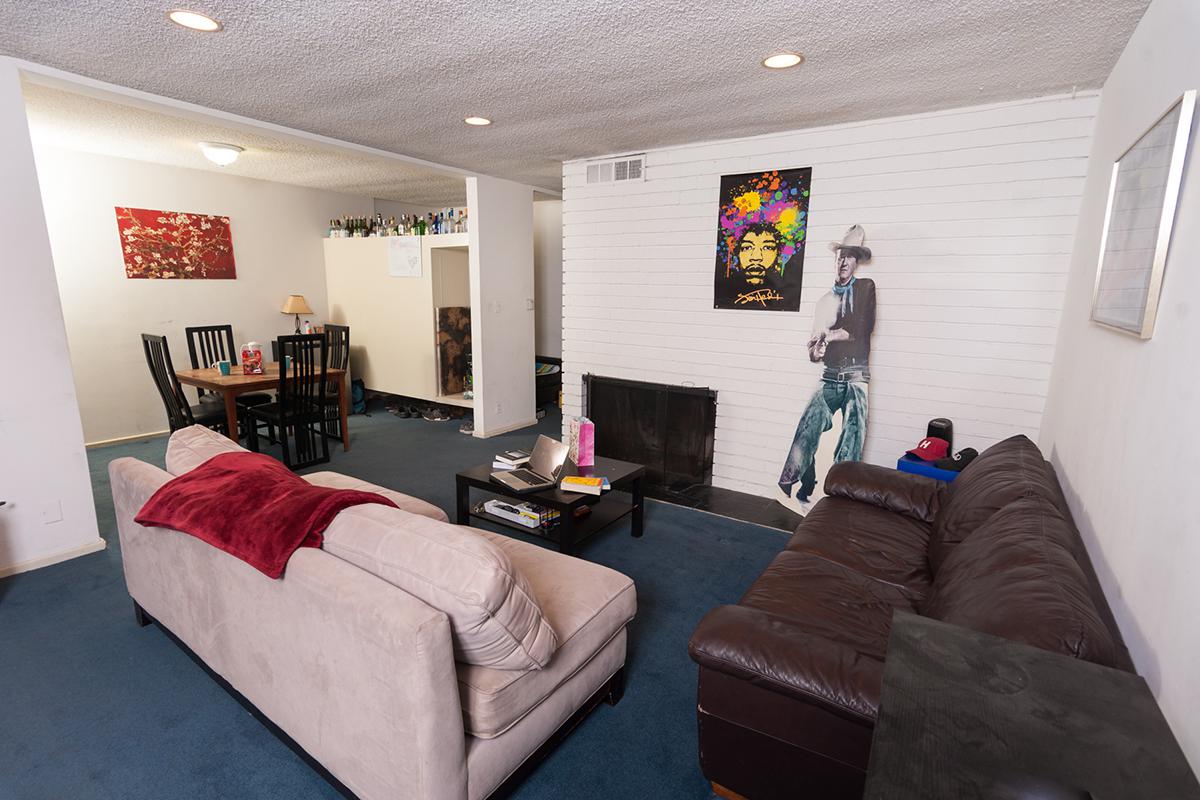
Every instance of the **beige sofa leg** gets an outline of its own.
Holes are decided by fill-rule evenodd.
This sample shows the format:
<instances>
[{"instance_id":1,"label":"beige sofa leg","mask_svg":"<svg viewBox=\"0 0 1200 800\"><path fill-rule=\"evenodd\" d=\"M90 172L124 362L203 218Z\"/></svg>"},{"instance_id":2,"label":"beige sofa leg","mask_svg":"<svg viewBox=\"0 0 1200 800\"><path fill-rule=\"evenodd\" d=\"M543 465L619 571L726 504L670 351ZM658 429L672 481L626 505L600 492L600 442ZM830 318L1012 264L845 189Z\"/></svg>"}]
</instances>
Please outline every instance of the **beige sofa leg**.
<instances>
[{"instance_id":1,"label":"beige sofa leg","mask_svg":"<svg viewBox=\"0 0 1200 800\"><path fill-rule=\"evenodd\" d=\"M623 667L610 678L608 685L608 690L604 699L611 706L615 706L622 698L624 693L625 675L625 671Z\"/></svg>"}]
</instances>

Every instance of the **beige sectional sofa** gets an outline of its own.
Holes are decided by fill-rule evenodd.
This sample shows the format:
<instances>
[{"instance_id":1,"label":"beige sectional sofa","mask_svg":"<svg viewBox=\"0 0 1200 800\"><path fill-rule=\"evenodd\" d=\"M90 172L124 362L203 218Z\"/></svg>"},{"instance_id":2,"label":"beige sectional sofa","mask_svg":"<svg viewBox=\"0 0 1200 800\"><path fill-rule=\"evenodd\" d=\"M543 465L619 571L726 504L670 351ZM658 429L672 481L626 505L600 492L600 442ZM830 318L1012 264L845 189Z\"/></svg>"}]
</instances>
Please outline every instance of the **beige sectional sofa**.
<instances>
[{"instance_id":1,"label":"beige sectional sofa","mask_svg":"<svg viewBox=\"0 0 1200 800\"><path fill-rule=\"evenodd\" d=\"M314 484L382 492L400 508L366 504L343 511L326 532L323 549L301 548L291 558L282 579L272 580L245 563L189 535L133 522L138 510L158 487L216 454L240 448L226 438L198 426L175 432L168 447L167 472L131 458L116 459L109 466L128 590L142 619L153 617L357 797L367 800L410 798L482 798L510 787L528 764L602 699L615 704L622 692L627 625L637 609L633 581L613 570L501 535L449 524L444 512L429 503L332 472L304 476Z\"/></svg>"}]
</instances>

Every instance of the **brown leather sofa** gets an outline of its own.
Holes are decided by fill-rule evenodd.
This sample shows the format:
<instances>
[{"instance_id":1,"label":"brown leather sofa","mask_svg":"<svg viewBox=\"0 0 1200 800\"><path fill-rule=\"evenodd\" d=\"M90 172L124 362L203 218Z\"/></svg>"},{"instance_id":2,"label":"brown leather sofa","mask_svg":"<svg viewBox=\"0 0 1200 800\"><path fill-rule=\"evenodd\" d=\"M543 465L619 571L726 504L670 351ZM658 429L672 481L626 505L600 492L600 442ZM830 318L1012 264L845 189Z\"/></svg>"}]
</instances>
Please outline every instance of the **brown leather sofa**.
<instances>
[{"instance_id":1,"label":"brown leather sofa","mask_svg":"<svg viewBox=\"0 0 1200 800\"><path fill-rule=\"evenodd\" d=\"M698 717L701 768L719 795L764 800L772 798L861 798L893 611L901 609L1132 672L1132 665L1050 464L1028 438L1018 435L987 449L950 484L856 461L835 465L826 476L825 497L813 508L788 543L737 604L714 608L703 618L689 642L690 656L699 664Z\"/></svg>"}]
</instances>

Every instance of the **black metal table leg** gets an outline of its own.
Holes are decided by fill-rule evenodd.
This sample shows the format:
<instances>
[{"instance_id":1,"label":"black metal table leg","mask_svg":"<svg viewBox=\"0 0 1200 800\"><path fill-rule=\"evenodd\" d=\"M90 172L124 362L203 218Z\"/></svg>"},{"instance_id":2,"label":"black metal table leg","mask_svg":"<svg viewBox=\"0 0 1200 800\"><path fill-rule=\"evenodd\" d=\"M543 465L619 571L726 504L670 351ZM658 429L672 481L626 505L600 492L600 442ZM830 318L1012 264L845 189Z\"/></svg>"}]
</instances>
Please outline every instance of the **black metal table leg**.
<instances>
[{"instance_id":1,"label":"black metal table leg","mask_svg":"<svg viewBox=\"0 0 1200 800\"><path fill-rule=\"evenodd\" d=\"M636 538L642 537L644 530L644 507L643 478L639 476L632 481L632 508L631 535Z\"/></svg>"},{"instance_id":2,"label":"black metal table leg","mask_svg":"<svg viewBox=\"0 0 1200 800\"><path fill-rule=\"evenodd\" d=\"M456 479L456 523L460 525L468 525L470 517L469 495L470 491L470 485L465 481L461 479Z\"/></svg>"},{"instance_id":3,"label":"black metal table leg","mask_svg":"<svg viewBox=\"0 0 1200 800\"><path fill-rule=\"evenodd\" d=\"M576 522L573 509L569 508L560 509L559 539L558 543L560 552L569 555L574 555L575 549Z\"/></svg>"}]
</instances>

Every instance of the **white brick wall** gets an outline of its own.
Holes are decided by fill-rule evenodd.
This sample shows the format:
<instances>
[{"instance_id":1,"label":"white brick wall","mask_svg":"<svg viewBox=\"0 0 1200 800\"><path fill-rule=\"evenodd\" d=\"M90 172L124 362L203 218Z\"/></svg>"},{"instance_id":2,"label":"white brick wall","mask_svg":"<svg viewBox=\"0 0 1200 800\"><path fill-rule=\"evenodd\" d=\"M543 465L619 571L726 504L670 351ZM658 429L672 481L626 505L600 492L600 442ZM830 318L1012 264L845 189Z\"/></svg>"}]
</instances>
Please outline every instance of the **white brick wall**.
<instances>
[{"instance_id":1,"label":"white brick wall","mask_svg":"<svg viewBox=\"0 0 1200 800\"><path fill-rule=\"evenodd\" d=\"M1097 103L1096 93L1054 97L649 151L645 183L588 188L583 160L564 164L563 354L565 415L581 414L581 377L584 373L715 388L718 394L713 484L768 496L773 491L797 421L819 379L820 365L809 363L804 344L810 334L813 304L833 283L833 258L826 246L855 222L864 226L874 259L858 271L878 286L878 319L872 343L871 407L865 459L887 465L923 436L927 419L942 415L955 420L956 446L982 447L1016 432L1038 436ZM721 174L813 166L804 285L800 313L717 310L712 308L718 190Z\"/></svg>"}]
</instances>

